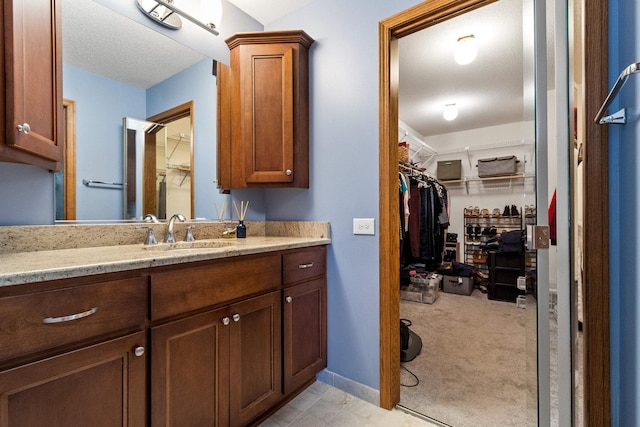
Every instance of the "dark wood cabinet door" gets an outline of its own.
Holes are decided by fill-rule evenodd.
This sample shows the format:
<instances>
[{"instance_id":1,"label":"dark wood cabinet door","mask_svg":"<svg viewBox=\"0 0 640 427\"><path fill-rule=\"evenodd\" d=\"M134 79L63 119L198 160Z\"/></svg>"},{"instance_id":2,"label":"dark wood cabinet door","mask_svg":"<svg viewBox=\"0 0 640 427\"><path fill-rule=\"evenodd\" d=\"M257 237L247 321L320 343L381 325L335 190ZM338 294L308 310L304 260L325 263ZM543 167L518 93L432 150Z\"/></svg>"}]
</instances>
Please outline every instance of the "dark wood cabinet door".
<instances>
[{"instance_id":1,"label":"dark wood cabinet door","mask_svg":"<svg viewBox=\"0 0 640 427\"><path fill-rule=\"evenodd\" d=\"M326 367L327 361L326 302L326 278L322 278L298 285L283 289L283 312L284 386L285 394L289 394L314 378L316 374Z\"/></svg>"},{"instance_id":2,"label":"dark wood cabinet door","mask_svg":"<svg viewBox=\"0 0 640 427\"><path fill-rule=\"evenodd\" d=\"M309 188L309 129L308 50L313 41L303 30L235 34L226 40L230 49L231 77L223 72L219 77L218 95L224 99L218 112L218 121L221 127L218 138L221 149L218 153L223 168L219 178L220 184L224 190L230 180L230 188L259 187L288 187ZM225 127L230 117L231 127Z\"/></svg>"},{"instance_id":3,"label":"dark wood cabinet door","mask_svg":"<svg viewBox=\"0 0 640 427\"><path fill-rule=\"evenodd\" d=\"M228 397L229 371L229 356L228 351L230 330L228 309L224 308L196 315L157 327L152 328L151 339L152 356L151 361L151 426L187 427L192 426L227 426L229 410Z\"/></svg>"},{"instance_id":4,"label":"dark wood cabinet door","mask_svg":"<svg viewBox=\"0 0 640 427\"><path fill-rule=\"evenodd\" d=\"M31 427L36 426L59 427L79 426L106 427L120 426L141 427L146 426L146 334L141 332L36 362L0 372L0 427Z\"/></svg>"},{"instance_id":5,"label":"dark wood cabinet door","mask_svg":"<svg viewBox=\"0 0 640 427\"><path fill-rule=\"evenodd\" d=\"M0 157L13 157L18 161L34 164L56 170L63 157L63 130L61 21L60 0L8 0L3 2L4 12L3 26L4 72L6 79L4 121L6 146L0 149ZM8 147L15 149L16 153L11 154Z\"/></svg>"},{"instance_id":6,"label":"dark wood cabinet door","mask_svg":"<svg viewBox=\"0 0 640 427\"><path fill-rule=\"evenodd\" d=\"M282 397L281 318L280 290L268 294L250 299L230 306L231 325L229 364L231 375L230 388L230 426L243 426L279 402Z\"/></svg>"},{"instance_id":7,"label":"dark wood cabinet door","mask_svg":"<svg viewBox=\"0 0 640 427\"><path fill-rule=\"evenodd\" d=\"M294 76L293 63L293 49L286 44L243 46L244 52L240 59L240 88L242 100L240 116L245 134L243 139L245 156L245 180L247 184L274 183L291 183L294 175L293 150L294 143L293 122L294 107L293 102Z\"/></svg>"}]
</instances>

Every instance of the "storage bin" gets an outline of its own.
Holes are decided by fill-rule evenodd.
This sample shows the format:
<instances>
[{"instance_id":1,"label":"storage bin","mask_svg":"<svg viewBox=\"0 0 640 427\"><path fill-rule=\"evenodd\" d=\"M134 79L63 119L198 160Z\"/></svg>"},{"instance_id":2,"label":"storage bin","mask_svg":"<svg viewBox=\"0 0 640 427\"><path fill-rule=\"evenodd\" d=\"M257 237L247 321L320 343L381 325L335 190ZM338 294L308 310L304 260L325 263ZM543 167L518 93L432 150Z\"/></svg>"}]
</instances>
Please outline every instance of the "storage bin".
<instances>
[{"instance_id":1,"label":"storage bin","mask_svg":"<svg viewBox=\"0 0 640 427\"><path fill-rule=\"evenodd\" d=\"M470 295L473 291L473 277L449 276L443 276L443 288L444 292L458 294L466 295Z\"/></svg>"},{"instance_id":2,"label":"storage bin","mask_svg":"<svg viewBox=\"0 0 640 427\"><path fill-rule=\"evenodd\" d=\"M461 179L461 160L448 160L444 161L438 161L437 166L436 175L439 180L457 180Z\"/></svg>"},{"instance_id":3,"label":"storage bin","mask_svg":"<svg viewBox=\"0 0 640 427\"><path fill-rule=\"evenodd\" d=\"M417 274L411 276L411 284L408 286L402 287L400 294L401 299L411 301L429 304L433 304L437 299L439 295L438 293L442 276L435 274Z\"/></svg>"},{"instance_id":4,"label":"storage bin","mask_svg":"<svg viewBox=\"0 0 640 427\"><path fill-rule=\"evenodd\" d=\"M405 142L400 142L398 145L398 157L400 162L409 163L409 144Z\"/></svg>"},{"instance_id":5,"label":"storage bin","mask_svg":"<svg viewBox=\"0 0 640 427\"><path fill-rule=\"evenodd\" d=\"M478 160L478 176L482 178L483 177L509 176L517 173L517 163L518 161L516 155L510 156L498 157L481 159Z\"/></svg>"}]
</instances>

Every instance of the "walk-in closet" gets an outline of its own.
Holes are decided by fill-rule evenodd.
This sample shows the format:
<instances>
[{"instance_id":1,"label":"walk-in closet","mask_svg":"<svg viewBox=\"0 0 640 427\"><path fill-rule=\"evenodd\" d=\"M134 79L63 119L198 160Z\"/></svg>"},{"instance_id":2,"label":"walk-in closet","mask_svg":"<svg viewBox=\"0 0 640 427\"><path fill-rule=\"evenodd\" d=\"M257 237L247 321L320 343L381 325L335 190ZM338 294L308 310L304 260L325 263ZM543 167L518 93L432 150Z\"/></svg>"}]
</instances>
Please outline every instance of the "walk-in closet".
<instances>
[{"instance_id":1,"label":"walk-in closet","mask_svg":"<svg viewBox=\"0 0 640 427\"><path fill-rule=\"evenodd\" d=\"M449 426L529 426L547 422L539 417L540 387L550 389L550 425L558 424L558 344L556 301L558 258L556 251L555 194L558 185L556 143L550 133L541 159L536 112L533 1L495 2L443 21L399 40L398 213L400 226L400 407ZM578 407L581 334L576 321L573 355L576 369L573 385ZM555 87L547 86L547 128L555 129ZM549 349L541 358L538 344L541 325L548 325ZM544 294L538 295L538 268L545 270ZM547 384L539 383L538 369L549 363ZM571 283L579 302L579 282ZM553 75L553 57L547 71ZM575 155L580 144L576 132ZM548 312L538 309L541 303L548 307ZM577 242L573 251L581 251ZM546 179L540 181L541 169Z\"/></svg>"}]
</instances>

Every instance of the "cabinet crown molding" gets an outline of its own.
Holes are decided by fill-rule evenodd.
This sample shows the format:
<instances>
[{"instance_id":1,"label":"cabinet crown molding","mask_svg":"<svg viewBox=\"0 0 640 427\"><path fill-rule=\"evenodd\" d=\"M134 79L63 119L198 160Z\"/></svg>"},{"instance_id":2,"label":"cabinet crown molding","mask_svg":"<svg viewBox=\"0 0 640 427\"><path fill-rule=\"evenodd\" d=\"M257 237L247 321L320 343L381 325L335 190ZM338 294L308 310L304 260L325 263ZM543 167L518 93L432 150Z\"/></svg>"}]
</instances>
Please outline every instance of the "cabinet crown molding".
<instances>
[{"instance_id":1,"label":"cabinet crown molding","mask_svg":"<svg viewBox=\"0 0 640 427\"><path fill-rule=\"evenodd\" d=\"M286 30L284 31L258 32L245 32L235 34L225 40L229 48L232 49L238 46L246 44L263 44L286 43L297 43L308 49L312 45L314 41L307 33L302 30Z\"/></svg>"}]
</instances>

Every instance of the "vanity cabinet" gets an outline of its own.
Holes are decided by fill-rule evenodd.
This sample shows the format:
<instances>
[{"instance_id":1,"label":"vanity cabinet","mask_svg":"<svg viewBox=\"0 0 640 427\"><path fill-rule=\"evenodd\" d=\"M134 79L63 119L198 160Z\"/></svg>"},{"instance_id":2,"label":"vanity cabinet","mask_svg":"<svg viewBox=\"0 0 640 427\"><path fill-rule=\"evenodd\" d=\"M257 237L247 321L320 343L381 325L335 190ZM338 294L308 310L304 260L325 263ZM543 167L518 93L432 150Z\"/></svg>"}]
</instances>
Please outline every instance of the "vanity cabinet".
<instances>
[{"instance_id":1,"label":"vanity cabinet","mask_svg":"<svg viewBox=\"0 0 640 427\"><path fill-rule=\"evenodd\" d=\"M0 423L3 427L36 426L66 427L71 425L104 426L122 425L124 420L130 426L146 426L146 402L146 345L147 291L146 278L140 277L79 284L74 280L38 284L34 289L30 286L13 286L0 288L0 349Z\"/></svg>"},{"instance_id":2,"label":"vanity cabinet","mask_svg":"<svg viewBox=\"0 0 640 427\"><path fill-rule=\"evenodd\" d=\"M5 161L30 164L52 170L59 170L63 155L63 117L62 84L61 6L60 0L5 0L3 4L2 15L0 22L0 50L0 67L3 71L4 78L0 84L0 156L0 161Z\"/></svg>"},{"instance_id":3,"label":"vanity cabinet","mask_svg":"<svg viewBox=\"0 0 640 427\"><path fill-rule=\"evenodd\" d=\"M146 357L144 351L146 344L145 333L141 332L52 357L0 372L0 424L4 427L40 426L57 427L79 426L108 427L119 425L142 427L146 426Z\"/></svg>"},{"instance_id":4,"label":"vanity cabinet","mask_svg":"<svg viewBox=\"0 0 640 427\"><path fill-rule=\"evenodd\" d=\"M224 70L218 72L218 102L219 148L218 181L221 189L252 187L292 187L309 188L309 126L308 51L313 41L305 32L300 30L235 34L226 40L230 50L230 71Z\"/></svg>"},{"instance_id":5,"label":"vanity cabinet","mask_svg":"<svg viewBox=\"0 0 640 427\"><path fill-rule=\"evenodd\" d=\"M315 378L316 374L326 367L327 361L326 275L326 247L317 247L283 255L283 330L284 392L288 395Z\"/></svg>"},{"instance_id":6,"label":"vanity cabinet","mask_svg":"<svg viewBox=\"0 0 640 427\"><path fill-rule=\"evenodd\" d=\"M326 364L326 247L318 246L150 268L125 272L0 288L0 427L37 426L66 427L72 425L105 426L244 426L256 423L304 388Z\"/></svg>"},{"instance_id":7,"label":"vanity cabinet","mask_svg":"<svg viewBox=\"0 0 640 427\"><path fill-rule=\"evenodd\" d=\"M198 268L184 269L151 275L152 319L159 319L160 325L152 327L151 395L152 403L152 426L216 425L244 426L282 400L281 312L280 295L281 275L281 255L275 254L212 263ZM163 324L161 319L186 315L187 317Z\"/></svg>"}]
</instances>

